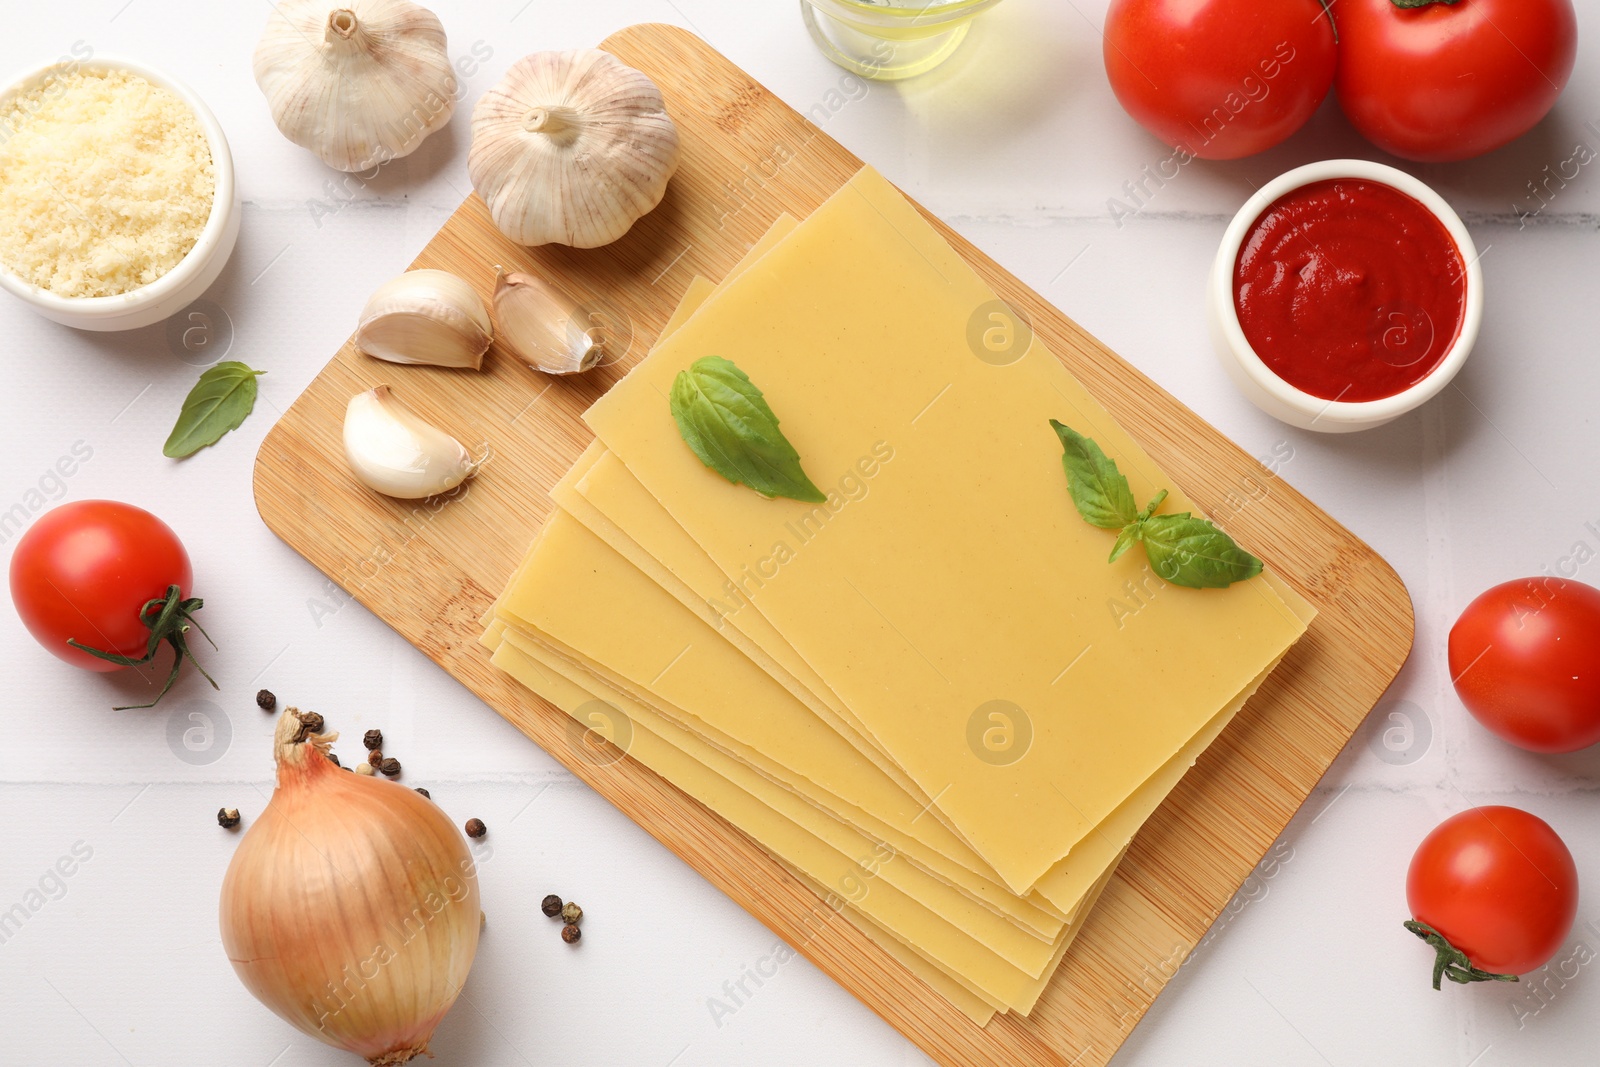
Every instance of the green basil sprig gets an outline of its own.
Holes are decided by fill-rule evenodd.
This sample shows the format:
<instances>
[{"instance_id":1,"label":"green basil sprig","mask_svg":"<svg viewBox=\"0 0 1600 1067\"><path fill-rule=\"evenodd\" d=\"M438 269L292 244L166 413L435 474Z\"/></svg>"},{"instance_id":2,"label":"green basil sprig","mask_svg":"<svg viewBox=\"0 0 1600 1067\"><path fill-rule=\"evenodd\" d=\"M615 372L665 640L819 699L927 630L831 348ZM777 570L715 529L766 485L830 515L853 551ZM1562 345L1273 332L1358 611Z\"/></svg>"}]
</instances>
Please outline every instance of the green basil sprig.
<instances>
[{"instance_id":1,"label":"green basil sprig","mask_svg":"<svg viewBox=\"0 0 1600 1067\"><path fill-rule=\"evenodd\" d=\"M1163 515L1155 513L1169 493L1163 488L1143 510L1138 510L1126 478L1095 442L1056 420L1050 421L1064 449L1063 464L1068 480L1069 493L1083 520L1099 528L1119 531L1108 562L1116 562L1133 544L1142 542L1154 572L1169 583L1192 588L1220 588L1257 576L1264 569L1261 561L1238 546L1229 536L1210 522L1187 513Z\"/></svg>"},{"instance_id":2,"label":"green basil sprig","mask_svg":"<svg viewBox=\"0 0 1600 1067\"><path fill-rule=\"evenodd\" d=\"M163 454L173 459L186 457L214 443L228 432L238 427L251 412L258 393L256 378L266 372L256 371L239 361L225 361L204 371L185 399L177 421L163 448Z\"/></svg>"},{"instance_id":3,"label":"green basil sprig","mask_svg":"<svg viewBox=\"0 0 1600 1067\"><path fill-rule=\"evenodd\" d=\"M733 483L747 485L767 498L782 497L819 504L827 498L804 473L798 454L779 429L779 422L760 390L733 362L715 355L701 358L676 376L669 397L671 412L684 441L706 466Z\"/></svg>"}]
</instances>

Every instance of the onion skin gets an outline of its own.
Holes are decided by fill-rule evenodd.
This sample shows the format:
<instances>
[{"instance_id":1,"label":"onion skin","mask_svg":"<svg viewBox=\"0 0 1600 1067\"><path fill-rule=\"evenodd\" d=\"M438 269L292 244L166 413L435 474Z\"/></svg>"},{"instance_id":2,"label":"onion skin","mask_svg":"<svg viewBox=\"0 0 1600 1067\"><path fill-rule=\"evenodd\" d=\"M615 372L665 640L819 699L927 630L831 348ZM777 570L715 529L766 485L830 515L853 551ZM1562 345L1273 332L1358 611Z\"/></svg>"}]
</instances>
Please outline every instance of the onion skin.
<instances>
[{"instance_id":1,"label":"onion skin","mask_svg":"<svg viewBox=\"0 0 1600 1067\"><path fill-rule=\"evenodd\" d=\"M408 788L376 777L345 773L324 755L333 735L310 734L298 743L299 717L289 708L277 727L278 784L270 803L242 839L225 875L219 917L223 945L240 979L258 1000L299 1030L330 1045L359 1054L375 1065L402 1064L427 1051L431 1034L458 997L476 955L482 912L474 862L462 835L437 805Z\"/></svg>"}]
</instances>

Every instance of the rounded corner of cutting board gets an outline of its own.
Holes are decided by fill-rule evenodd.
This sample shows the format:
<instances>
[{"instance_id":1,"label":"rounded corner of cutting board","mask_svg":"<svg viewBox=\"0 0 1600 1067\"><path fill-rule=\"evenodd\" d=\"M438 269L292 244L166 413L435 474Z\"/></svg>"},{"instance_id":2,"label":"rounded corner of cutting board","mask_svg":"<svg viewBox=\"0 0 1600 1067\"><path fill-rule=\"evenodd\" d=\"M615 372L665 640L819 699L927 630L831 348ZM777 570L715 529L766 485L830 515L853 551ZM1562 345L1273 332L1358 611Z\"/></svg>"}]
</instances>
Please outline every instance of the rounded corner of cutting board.
<instances>
[{"instance_id":1,"label":"rounded corner of cutting board","mask_svg":"<svg viewBox=\"0 0 1600 1067\"><path fill-rule=\"evenodd\" d=\"M702 37L687 28L670 23L649 22L630 25L609 35L600 43L599 48L604 51L615 51L614 46L636 43L636 38L645 37L658 39L675 37L702 47L709 47ZM650 40L649 44L656 45L659 40Z\"/></svg>"}]
</instances>

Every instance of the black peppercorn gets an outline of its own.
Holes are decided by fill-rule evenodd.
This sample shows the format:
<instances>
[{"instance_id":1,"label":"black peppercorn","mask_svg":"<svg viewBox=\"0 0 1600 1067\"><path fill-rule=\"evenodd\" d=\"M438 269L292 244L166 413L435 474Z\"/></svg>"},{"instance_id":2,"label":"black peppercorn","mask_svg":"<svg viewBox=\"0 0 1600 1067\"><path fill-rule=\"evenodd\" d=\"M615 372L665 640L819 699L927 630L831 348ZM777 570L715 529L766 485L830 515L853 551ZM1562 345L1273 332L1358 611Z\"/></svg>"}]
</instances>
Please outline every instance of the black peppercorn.
<instances>
[{"instance_id":1,"label":"black peppercorn","mask_svg":"<svg viewBox=\"0 0 1600 1067\"><path fill-rule=\"evenodd\" d=\"M431 799L431 793L426 788L420 787L416 787L415 791L426 798Z\"/></svg>"},{"instance_id":2,"label":"black peppercorn","mask_svg":"<svg viewBox=\"0 0 1600 1067\"><path fill-rule=\"evenodd\" d=\"M320 713L312 712L298 712L302 725L302 733L306 734L313 733L323 733L325 726L325 719Z\"/></svg>"},{"instance_id":3,"label":"black peppercorn","mask_svg":"<svg viewBox=\"0 0 1600 1067\"><path fill-rule=\"evenodd\" d=\"M561 933L563 941L568 944L574 944L578 943L582 936L581 928L575 924L568 924L563 926Z\"/></svg>"},{"instance_id":4,"label":"black peppercorn","mask_svg":"<svg viewBox=\"0 0 1600 1067\"><path fill-rule=\"evenodd\" d=\"M263 711L270 711L274 709L276 705L276 697L272 692L266 689L260 689L256 695L256 703Z\"/></svg>"},{"instance_id":5,"label":"black peppercorn","mask_svg":"<svg viewBox=\"0 0 1600 1067\"><path fill-rule=\"evenodd\" d=\"M541 909L544 915L551 918L555 918L561 914L563 903L562 899L558 895L553 894L545 896L541 903Z\"/></svg>"},{"instance_id":6,"label":"black peppercorn","mask_svg":"<svg viewBox=\"0 0 1600 1067\"><path fill-rule=\"evenodd\" d=\"M470 837L475 839L482 838L486 833L486 827L482 820L475 818L471 818L465 823L464 827L466 834Z\"/></svg>"},{"instance_id":7,"label":"black peppercorn","mask_svg":"<svg viewBox=\"0 0 1600 1067\"><path fill-rule=\"evenodd\" d=\"M336 766L342 766L341 762L335 753L329 751L326 755L329 761L333 763Z\"/></svg>"},{"instance_id":8,"label":"black peppercorn","mask_svg":"<svg viewBox=\"0 0 1600 1067\"><path fill-rule=\"evenodd\" d=\"M218 813L217 818L219 826L226 829L232 829L238 826L242 820L238 809L228 808L221 808Z\"/></svg>"},{"instance_id":9,"label":"black peppercorn","mask_svg":"<svg viewBox=\"0 0 1600 1067\"><path fill-rule=\"evenodd\" d=\"M401 772L401 763L397 759L391 758L386 758L381 761L379 768L384 775L391 778L398 776Z\"/></svg>"},{"instance_id":10,"label":"black peppercorn","mask_svg":"<svg viewBox=\"0 0 1600 1067\"><path fill-rule=\"evenodd\" d=\"M381 730L373 729L365 732L363 736L363 744L368 751L381 749L383 742L383 736Z\"/></svg>"}]
</instances>

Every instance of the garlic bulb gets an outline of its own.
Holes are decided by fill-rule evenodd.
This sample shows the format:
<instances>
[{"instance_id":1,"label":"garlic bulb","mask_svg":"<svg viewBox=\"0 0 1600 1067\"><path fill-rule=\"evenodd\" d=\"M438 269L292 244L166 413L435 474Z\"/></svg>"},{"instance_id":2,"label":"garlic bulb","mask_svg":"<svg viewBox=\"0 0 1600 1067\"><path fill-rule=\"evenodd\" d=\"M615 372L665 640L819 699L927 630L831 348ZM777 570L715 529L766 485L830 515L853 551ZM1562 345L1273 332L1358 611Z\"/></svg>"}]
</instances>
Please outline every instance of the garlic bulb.
<instances>
[{"instance_id":1,"label":"garlic bulb","mask_svg":"<svg viewBox=\"0 0 1600 1067\"><path fill-rule=\"evenodd\" d=\"M238 976L257 999L297 1029L330 1045L359 1054L375 1065L403 1064L428 1051L429 1039L468 977L478 945L482 913L474 860L461 833L434 802L397 783L343 772L326 757L335 734L316 734L292 707L279 720L273 737L278 782L270 803L240 841L223 880L220 908L221 941Z\"/></svg>"},{"instance_id":2,"label":"garlic bulb","mask_svg":"<svg viewBox=\"0 0 1600 1067\"><path fill-rule=\"evenodd\" d=\"M466 281L444 270L419 269L406 272L380 286L364 305L354 340L357 348L367 355L397 363L480 369L483 355L492 341L492 323L483 301Z\"/></svg>"},{"instance_id":3,"label":"garlic bulb","mask_svg":"<svg viewBox=\"0 0 1600 1067\"><path fill-rule=\"evenodd\" d=\"M360 481L378 492L401 499L421 499L454 489L475 472L484 460L474 460L458 440L424 420L392 396L386 384L352 397L347 409L342 432L347 460Z\"/></svg>"},{"instance_id":4,"label":"garlic bulb","mask_svg":"<svg viewBox=\"0 0 1600 1067\"><path fill-rule=\"evenodd\" d=\"M559 243L587 249L613 242L660 202L679 159L679 135L656 85L645 75L599 50L534 53L514 63L501 82L483 94L474 110L468 168L474 187L486 203L497 227L512 240L525 245Z\"/></svg>"},{"instance_id":5,"label":"garlic bulb","mask_svg":"<svg viewBox=\"0 0 1600 1067\"><path fill-rule=\"evenodd\" d=\"M278 0L253 57L254 77L268 100L275 123L283 134L340 171L362 171L412 153L426 137L446 124L454 110L457 81L446 53L446 36L439 19L430 11L406 0Z\"/></svg>"},{"instance_id":6,"label":"garlic bulb","mask_svg":"<svg viewBox=\"0 0 1600 1067\"><path fill-rule=\"evenodd\" d=\"M570 301L560 297L535 276L506 271L497 265L496 287L493 297L496 318L499 322L501 344L535 368L548 374L563 375L587 371L598 363L604 352L602 344L578 320L578 308Z\"/></svg>"}]
</instances>

